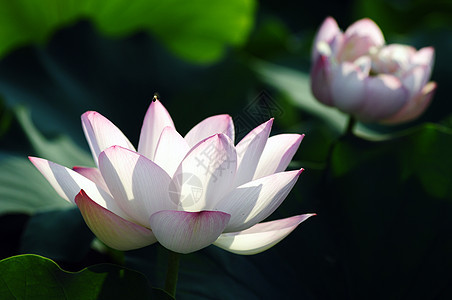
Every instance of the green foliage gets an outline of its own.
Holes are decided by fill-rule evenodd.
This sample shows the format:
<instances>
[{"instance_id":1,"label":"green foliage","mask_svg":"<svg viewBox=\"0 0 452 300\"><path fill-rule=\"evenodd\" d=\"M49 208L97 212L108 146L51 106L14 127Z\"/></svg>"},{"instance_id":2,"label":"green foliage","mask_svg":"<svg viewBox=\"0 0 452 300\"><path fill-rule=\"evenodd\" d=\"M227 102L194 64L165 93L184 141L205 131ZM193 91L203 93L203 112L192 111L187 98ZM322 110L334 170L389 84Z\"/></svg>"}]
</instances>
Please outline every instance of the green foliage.
<instances>
[{"instance_id":1,"label":"green foliage","mask_svg":"<svg viewBox=\"0 0 452 300\"><path fill-rule=\"evenodd\" d=\"M163 291L158 289L151 289L145 277L141 274L125 268L107 264L91 266L77 273L66 272L51 260L35 255L20 255L0 261L0 295L2 299L107 299L173 299Z\"/></svg>"},{"instance_id":2,"label":"green foliage","mask_svg":"<svg viewBox=\"0 0 452 300\"><path fill-rule=\"evenodd\" d=\"M447 27L450 23L452 11L452 5L450 1L432 0L402 1L378 0L371 1L361 0L356 2L355 13L360 16L364 16L369 17L376 21L385 33L390 34L394 33L409 32L415 30L430 28L442 28Z\"/></svg>"},{"instance_id":3,"label":"green foliage","mask_svg":"<svg viewBox=\"0 0 452 300\"><path fill-rule=\"evenodd\" d=\"M41 1L31 1L23 0L13 1L1 0L0 5L0 58L19 46L46 42L55 31L76 21L85 18L92 20L101 32L111 36L121 36L142 30L151 33L174 53L188 60L198 63L207 63L216 61L224 55L226 46L238 46L244 42L253 26L255 6L254 0L237 0L217 2L199 0L187 2L179 0L165 1L157 1L139 0L131 2L122 0L110 0L94 1L90 0L74 1L45 0Z\"/></svg>"}]
</instances>

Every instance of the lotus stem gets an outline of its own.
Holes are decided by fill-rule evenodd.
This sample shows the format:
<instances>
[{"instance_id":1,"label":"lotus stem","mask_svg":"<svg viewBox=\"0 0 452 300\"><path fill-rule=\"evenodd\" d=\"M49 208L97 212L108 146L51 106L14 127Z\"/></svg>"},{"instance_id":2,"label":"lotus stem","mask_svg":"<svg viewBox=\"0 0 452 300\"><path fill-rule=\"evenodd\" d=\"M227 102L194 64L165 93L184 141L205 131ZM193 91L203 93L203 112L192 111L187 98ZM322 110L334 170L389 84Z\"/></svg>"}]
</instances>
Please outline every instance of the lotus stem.
<instances>
[{"instance_id":1,"label":"lotus stem","mask_svg":"<svg viewBox=\"0 0 452 300\"><path fill-rule=\"evenodd\" d=\"M353 130L356 124L356 118L354 116L350 115L344 135L353 135Z\"/></svg>"},{"instance_id":2,"label":"lotus stem","mask_svg":"<svg viewBox=\"0 0 452 300\"><path fill-rule=\"evenodd\" d=\"M168 266L165 284L165 291L173 297L175 297L176 293L177 284L180 258L180 253L177 253L170 250L168 250Z\"/></svg>"}]
</instances>

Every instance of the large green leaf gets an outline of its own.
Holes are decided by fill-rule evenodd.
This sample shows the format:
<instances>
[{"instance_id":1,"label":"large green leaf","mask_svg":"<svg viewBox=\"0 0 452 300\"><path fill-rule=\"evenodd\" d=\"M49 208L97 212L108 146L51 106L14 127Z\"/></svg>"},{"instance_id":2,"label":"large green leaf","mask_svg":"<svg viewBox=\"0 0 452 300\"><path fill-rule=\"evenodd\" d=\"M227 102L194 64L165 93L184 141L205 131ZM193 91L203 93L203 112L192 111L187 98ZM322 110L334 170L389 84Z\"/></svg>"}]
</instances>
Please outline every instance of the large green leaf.
<instances>
[{"instance_id":1,"label":"large green leaf","mask_svg":"<svg viewBox=\"0 0 452 300\"><path fill-rule=\"evenodd\" d=\"M67 272L61 269L53 261L37 255L22 255L0 260L0 299L7 299L127 299L173 299L162 290L151 288L147 280L142 274L119 266L106 264L91 266L76 273Z\"/></svg>"},{"instance_id":2,"label":"large green leaf","mask_svg":"<svg viewBox=\"0 0 452 300\"><path fill-rule=\"evenodd\" d=\"M19 46L27 44L44 43L57 29L84 18L90 18L103 33L113 36L121 36L142 30L152 33L174 53L188 60L199 63L212 62L220 58L225 51L225 46L242 44L246 39L253 25L254 19L254 12L256 4L254 0L245 0L217 1L199 0L187 2L180 0L162 1L137 0L132 2L123 0L106 0L94 1L90 0L70 1L49 0L35 1L21 0L13 1L1 0L0 5L0 57Z\"/></svg>"}]
</instances>

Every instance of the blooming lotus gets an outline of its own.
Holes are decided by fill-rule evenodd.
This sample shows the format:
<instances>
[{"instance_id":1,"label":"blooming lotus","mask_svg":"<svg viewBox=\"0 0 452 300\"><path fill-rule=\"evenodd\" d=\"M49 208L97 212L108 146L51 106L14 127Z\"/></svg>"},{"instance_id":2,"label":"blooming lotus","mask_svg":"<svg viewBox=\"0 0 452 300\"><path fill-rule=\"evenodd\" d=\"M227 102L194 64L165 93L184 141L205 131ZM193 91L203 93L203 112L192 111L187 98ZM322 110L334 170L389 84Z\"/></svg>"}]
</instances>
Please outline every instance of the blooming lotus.
<instances>
[{"instance_id":1,"label":"blooming lotus","mask_svg":"<svg viewBox=\"0 0 452 300\"><path fill-rule=\"evenodd\" d=\"M411 46L395 44L386 45L382 32L376 24L369 19L362 19L349 26L345 32L341 31L333 18L329 17L323 22L315 38L312 54L311 86L314 96L321 102L327 105L336 107L346 113L353 115L362 121L369 122L398 123L409 121L414 119L424 112L430 102L437 84L429 81L432 70L434 55L434 50L431 46L423 48L418 51Z\"/></svg>"},{"instance_id":2,"label":"blooming lotus","mask_svg":"<svg viewBox=\"0 0 452 300\"><path fill-rule=\"evenodd\" d=\"M144 120L137 150L119 129L99 113L90 111L82 115L82 125L97 168L77 167L71 169L40 158L30 157L31 161L45 177L62 198L77 205L86 223L98 238L110 247L120 250L136 249L158 242L170 250L181 253L189 253L213 244L228 251L240 254L253 254L266 250L279 242L312 214L299 215L274 221L260 223L280 205L296 182L302 170L284 171L298 148L303 136L296 134L280 134L269 138L273 119L257 127L234 146L234 125L230 115L220 115L209 117L195 126L183 137L177 132L169 114L158 100L151 103Z\"/></svg>"}]
</instances>

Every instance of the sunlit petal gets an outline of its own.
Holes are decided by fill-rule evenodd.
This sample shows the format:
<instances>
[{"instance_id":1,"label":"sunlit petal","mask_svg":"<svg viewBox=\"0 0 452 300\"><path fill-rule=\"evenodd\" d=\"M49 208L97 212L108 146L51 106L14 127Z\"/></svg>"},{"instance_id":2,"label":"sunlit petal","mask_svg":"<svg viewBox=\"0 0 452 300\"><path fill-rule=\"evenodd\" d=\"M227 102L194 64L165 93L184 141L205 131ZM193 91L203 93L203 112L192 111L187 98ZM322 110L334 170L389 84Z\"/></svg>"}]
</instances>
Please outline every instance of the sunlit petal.
<instances>
[{"instance_id":1,"label":"sunlit petal","mask_svg":"<svg viewBox=\"0 0 452 300\"><path fill-rule=\"evenodd\" d=\"M231 215L231 219L225 231L230 232L240 231L248 228L262 221L275 211L284 200L296 182L302 170L292 171L277 173L244 184L236 188L222 199L217 206L217 210L225 212Z\"/></svg>"},{"instance_id":2,"label":"sunlit petal","mask_svg":"<svg viewBox=\"0 0 452 300\"><path fill-rule=\"evenodd\" d=\"M84 132L92 153L95 162L98 164L98 157L101 152L111 146L116 145L135 151L135 149L125 135L110 121L99 113L92 111L88 111L82 115L81 119Z\"/></svg>"},{"instance_id":3,"label":"sunlit petal","mask_svg":"<svg viewBox=\"0 0 452 300\"><path fill-rule=\"evenodd\" d=\"M168 190L170 183L170 177L166 172L153 162L138 153L117 146L113 146L103 151L99 157L99 167L103 177L111 193L123 211L134 221L143 226L148 225L149 216L155 212L164 209L172 209L176 207L170 200Z\"/></svg>"},{"instance_id":4,"label":"sunlit petal","mask_svg":"<svg viewBox=\"0 0 452 300\"><path fill-rule=\"evenodd\" d=\"M238 186L244 183L251 181L254 176L256 169L270 133L273 122L273 118L268 121L260 125L254 129L241 140L236 147L237 153L238 164L237 169L237 173L235 177L234 185Z\"/></svg>"},{"instance_id":5,"label":"sunlit petal","mask_svg":"<svg viewBox=\"0 0 452 300\"><path fill-rule=\"evenodd\" d=\"M231 140L225 134L216 134L197 144L187 155L181 163L175 173L171 182L172 200L178 204L180 209L190 211L210 210L231 189L237 169L237 157L236 152Z\"/></svg>"},{"instance_id":6,"label":"sunlit petal","mask_svg":"<svg viewBox=\"0 0 452 300\"><path fill-rule=\"evenodd\" d=\"M109 194L98 185L84 176L68 168L44 159L33 157L29 157L30 160L35 166L44 176L60 196L64 199L72 203L75 203L75 197L80 191L82 189L89 193L92 200L99 204L101 206L109 210L122 217L126 217L124 213Z\"/></svg>"},{"instance_id":7,"label":"sunlit petal","mask_svg":"<svg viewBox=\"0 0 452 300\"><path fill-rule=\"evenodd\" d=\"M207 118L202 121L195 126L186 134L185 139L190 148L194 147L197 144L201 141L215 134L221 133L227 136L234 142L234 125L231 116L224 114L222 115L218 115Z\"/></svg>"},{"instance_id":8,"label":"sunlit petal","mask_svg":"<svg viewBox=\"0 0 452 300\"><path fill-rule=\"evenodd\" d=\"M259 253L272 247L283 239L289 234L301 223L315 214L305 214L283 219L257 224L246 230L238 232L226 233L222 234L214 243L216 246L233 253L244 255L250 255Z\"/></svg>"},{"instance_id":9,"label":"sunlit petal","mask_svg":"<svg viewBox=\"0 0 452 300\"><path fill-rule=\"evenodd\" d=\"M263 152L261 156L254 175L253 180L269 175L280 172L285 171L287 167L292 159L300 144L304 136L305 135L293 134L282 134L273 136L268 139Z\"/></svg>"},{"instance_id":10,"label":"sunlit petal","mask_svg":"<svg viewBox=\"0 0 452 300\"><path fill-rule=\"evenodd\" d=\"M158 142L162 132L165 127L169 126L174 128L175 127L170 115L166 109L159 100L154 100L156 101L152 101L146 113L142 126L138 148L138 152L146 157L151 160L154 160L154 158Z\"/></svg>"},{"instance_id":11,"label":"sunlit petal","mask_svg":"<svg viewBox=\"0 0 452 300\"><path fill-rule=\"evenodd\" d=\"M166 248L179 253L190 253L201 249L213 243L223 231L231 216L223 212L215 211L187 212L185 211L171 211L167 210L158 212L152 215L150 219L150 225L158 241Z\"/></svg>"},{"instance_id":12,"label":"sunlit petal","mask_svg":"<svg viewBox=\"0 0 452 300\"><path fill-rule=\"evenodd\" d=\"M168 126L163 131L160 138L154 158L154 162L161 167L172 177L177 168L190 149L190 148L184 138L173 128Z\"/></svg>"}]
</instances>

